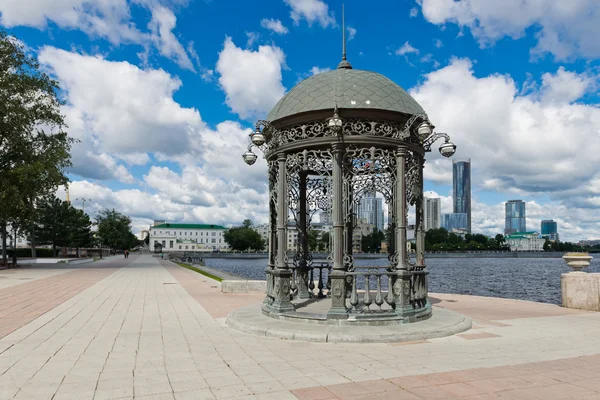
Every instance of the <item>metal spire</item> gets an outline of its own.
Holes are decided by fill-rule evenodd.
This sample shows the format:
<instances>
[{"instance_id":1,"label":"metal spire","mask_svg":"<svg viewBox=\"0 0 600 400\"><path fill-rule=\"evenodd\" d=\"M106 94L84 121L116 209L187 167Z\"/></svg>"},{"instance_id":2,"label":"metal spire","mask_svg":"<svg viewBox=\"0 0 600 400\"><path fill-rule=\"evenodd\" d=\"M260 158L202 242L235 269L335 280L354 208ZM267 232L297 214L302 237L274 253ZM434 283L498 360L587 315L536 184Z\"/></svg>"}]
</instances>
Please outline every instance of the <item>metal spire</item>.
<instances>
[{"instance_id":1,"label":"metal spire","mask_svg":"<svg viewBox=\"0 0 600 400\"><path fill-rule=\"evenodd\" d=\"M342 60L339 64L337 68L340 69L352 69L352 68L351 64L347 61L346 56L346 44L345 25L344 4L342 4L342 41L343 49Z\"/></svg>"}]
</instances>

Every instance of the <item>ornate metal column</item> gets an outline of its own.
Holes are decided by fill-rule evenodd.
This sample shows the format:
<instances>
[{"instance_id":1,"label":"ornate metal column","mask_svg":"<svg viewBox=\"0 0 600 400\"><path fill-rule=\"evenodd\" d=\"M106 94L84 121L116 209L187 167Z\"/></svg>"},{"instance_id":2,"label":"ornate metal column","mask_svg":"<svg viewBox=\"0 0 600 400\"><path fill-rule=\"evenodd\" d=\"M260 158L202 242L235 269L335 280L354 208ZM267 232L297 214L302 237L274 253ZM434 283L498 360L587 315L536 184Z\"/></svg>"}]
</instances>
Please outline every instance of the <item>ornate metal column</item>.
<instances>
[{"instance_id":1,"label":"ornate metal column","mask_svg":"<svg viewBox=\"0 0 600 400\"><path fill-rule=\"evenodd\" d=\"M394 308L400 315L411 310L410 303L410 280L412 273L408 271L407 242L406 221L407 211L406 186L406 149L402 147L398 147L396 151L396 176L395 195L394 199L395 205L396 228L395 237L395 246L397 266L397 275L393 282L394 304Z\"/></svg>"},{"instance_id":2,"label":"ornate metal column","mask_svg":"<svg viewBox=\"0 0 600 400\"><path fill-rule=\"evenodd\" d=\"M278 189L275 187L277 182L276 177L271 176L277 173L276 171L272 171L271 168L276 168L269 163L269 178L270 176L269 185L269 220L268 243L268 253L269 259L266 271L266 281L267 279L266 295L263 304L270 305L274 299L273 293L274 281L272 273L275 268L276 264L277 249L276 245L277 235L276 229L277 219L277 213L275 199L277 195L273 193Z\"/></svg>"},{"instance_id":3,"label":"ornate metal column","mask_svg":"<svg viewBox=\"0 0 600 400\"><path fill-rule=\"evenodd\" d=\"M395 205L395 215L396 219L395 224L396 228L395 235L395 247L397 259L397 268L405 270L407 269L407 254L406 250L407 234L406 218L407 212L406 189L406 165L406 149L400 146L396 151L396 166L397 164L395 192L396 196L394 197Z\"/></svg>"},{"instance_id":4,"label":"ornate metal column","mask_svg":"<svg viewBox=\"0 0 600 400\"><path fill-rule=\"evenodd\" d=\"M416 262L417 266L422 266L425 262L424 258L425 246L424 216L423 213L423 179L424 157L415 154L418 165L418 196L415 203L416 225L415 229L416 247Z\"/></svg>"},{"instance_id":5,"label":"ornate metal column","mask_svg":"<svg viewBox=\"0 0 600 400\"><path fill-rule=\"evenodd\" d=\"M297 278L298 292L298 298L305 299L312 297L308 289L308 269L307 258L309 250L308 245L307 201L306 195L307 177L307 171L299 171L299 218L298 223L300 244L300 253L301 257L298 264Z\"/></svg>"},{"instance_id":6,"label":"ornate metal column","mask_svg":"<svg viewBox=\"0 0 600 400\"><path fill-rule=\"evenodd\" d=\"M287 264L287 236L286 232L288 216L287 202L288 198L286 172L286 154L280 153L277 158L278 164L277 227L277 254L276 267L272 273L274 277L274 285L273 292L274 300L271 306L271 311L279 313L296 311L290 301L291 278L292 274Z\"/></svg>"},{"instance_id":7,"label":"ornate metal column","mask_svg":"<svg viewBox=\"0 0 600 400\"><path fill-rule=\"evenodd\" d=\"M347 318L345 303L346 294L345 291L345 273L343 259L344 248L343 189L343 170L344 148L343 144L339 142L332 145L333 151L332 180L333 178L333 270L330 275L332 288L331 307L328 313L328 318Z\"/></svg>"}]
</instances>

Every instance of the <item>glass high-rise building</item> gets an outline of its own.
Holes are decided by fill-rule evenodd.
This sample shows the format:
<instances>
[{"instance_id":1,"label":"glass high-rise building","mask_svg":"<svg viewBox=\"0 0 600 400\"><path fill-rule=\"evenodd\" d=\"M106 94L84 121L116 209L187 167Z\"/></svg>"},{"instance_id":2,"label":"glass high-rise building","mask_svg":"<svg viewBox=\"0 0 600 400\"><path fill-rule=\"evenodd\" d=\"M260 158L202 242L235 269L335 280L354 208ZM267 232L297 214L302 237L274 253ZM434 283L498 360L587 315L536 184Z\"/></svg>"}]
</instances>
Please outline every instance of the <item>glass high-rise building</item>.
<instances>
[{"instance_id":1,"label":"glass high-rise building","mask_svg":"<svg viewBox=\"0 0 600 400\"><path fill-rule=\"evenodd\" d=\"M425 231L432 229L436 229L440 228L441 224L441 198L430 198L424 197L424 227Z\"/></svg>"},{"instance_id":2,"label":"glass high-rise building","mask_svg":"<svg viewBox=\"0 0 600 400\"><path fill-rule=\"evenodd\" d=\"M366 220L368 224L372 224L374 227L383 232L384 226L384 220L383 199L376 196L376 194L372 192L364 194L359 203L356 205L354 210L357 218Z\"/></svg>"},{"instance_id":3,"label":"glass high-rise building","mask_svg":"<svg viewBox=\"0 0 600 400\"><path fill-rule=\"evenodd\" d=\"M541 223L541 233L542 237L547 238L552 241L560 240L559 239L559 238L557 230L557 224L558 223L553 220L542 220Z\"/></svg>"},{"instance_id":4,"label":"glass high-rise building","mask_svg":"<svg viewBox=\"0 0 600 400\"><path fill-rule=\"evenodd\" d=\"M517 232L526 232L526 203L521 200L509 200L505 205L505 234L511 234Z\"/></svg>"},{"instance_id":5,"label":"glass high-rise building","mask_svg":"<svg viewBox=\"0 0 600 400\"><path fill-rule=\"evenodd\" d=\"M449 232L453 232L466 233L467 223L468 219L466 213L452 213L448 214L441 214L441 226Z\"/></svg>"},{"instance_id":6,"label":"glass high-rise building","mask_svg":"<svg viewBox=\"0 0 600 400\"><path fill-rule=\"evenodd\" d=\"M541 223L541 234L543 235L547 235L556 234L557 232L557 224L555 221L551 220L542 220Z\"/></svg>"},{"instance_id":7,"label":"glass high-rise building","mask_svg":"<svg viewBox=\"0 0 600 400\"><path fill-rule=\"evenodd\" d=\"M453 214L466 214L467 217L466 226L467 233L471 233L471 163L470 159L461 161L453 160Z\"/></svg>"}]
</instances>

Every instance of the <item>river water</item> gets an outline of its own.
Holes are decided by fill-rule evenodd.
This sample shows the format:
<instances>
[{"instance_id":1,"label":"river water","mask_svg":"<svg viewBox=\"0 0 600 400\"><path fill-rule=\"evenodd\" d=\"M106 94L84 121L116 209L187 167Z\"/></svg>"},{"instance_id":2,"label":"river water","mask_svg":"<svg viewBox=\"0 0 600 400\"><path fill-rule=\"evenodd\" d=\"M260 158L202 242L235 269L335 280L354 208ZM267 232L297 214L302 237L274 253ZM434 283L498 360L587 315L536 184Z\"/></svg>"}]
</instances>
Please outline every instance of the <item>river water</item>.
<instances>
[{"instance_id":1,"label":"river water","mask_svg":"<svg viewBox=\"0 0 600 400\"><path fill-rule=\"evenodd\" d=\"M429 292L465 294L515 299L557 304L561 304L560 275L571 270L561 258L534 259L518 258L433 258L427 260L429 275ZM219 259L215 258L205 260L207 266L249 279L260 280L265 279L266 259ZM383 265L387 264L387 259L358 259L354 261L358 265ZM595 258L586 272L600 272L600 258Z\"/></svg>"}]
</instances>

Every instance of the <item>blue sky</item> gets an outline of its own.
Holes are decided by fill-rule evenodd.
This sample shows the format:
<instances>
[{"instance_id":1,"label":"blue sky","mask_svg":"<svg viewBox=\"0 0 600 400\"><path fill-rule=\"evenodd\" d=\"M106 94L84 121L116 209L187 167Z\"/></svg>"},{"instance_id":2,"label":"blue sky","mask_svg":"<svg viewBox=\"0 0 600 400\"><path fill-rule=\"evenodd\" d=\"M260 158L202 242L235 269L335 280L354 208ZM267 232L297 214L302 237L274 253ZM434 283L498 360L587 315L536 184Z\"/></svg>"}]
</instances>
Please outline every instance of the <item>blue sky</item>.
<instances>
[{"instance_id":1,"label":"blue sky","mask_svg":"<svg viewBox=\"0 0 600 400\"><path fill-rule=\"evenodd\" d=\"M341 2L314 0L227 1L145 0L66 0L58 4L42 0L0 4L0 24L38 56L44 69L61 83L70 133L82 141L73 148L71 198L91 197L90 213L113 206L131 215L137 230L154 219L236 224L248 216L258 222L266 221L265 162L246 168L239 157L246 145L246 137L255 120L264 117L279 98L301 80L316 72L336 67L341 55ZM457 156L473 159L473 229L491 234L503 231L503 201L518 198L528 201L528 229L539 229L539 219L557 219L562 237L569 240L600 237L600 176L596 157L600 149L600 111L598 107L599 26L600 3L593 0L557 4L553 0L497 3L484 0L410 0L367 2L345 1L349 60L355 68L380 72L410 92L425 109L438 129L449 133L458 146ZM440 195L445 212L451 205L451 163L432 152L426 170L426 189Z\"/></svg>"}]
</instances>

